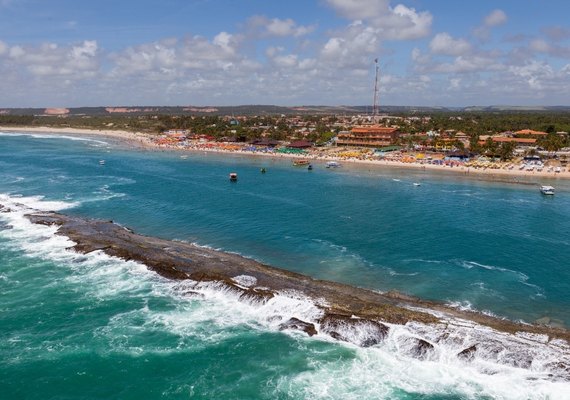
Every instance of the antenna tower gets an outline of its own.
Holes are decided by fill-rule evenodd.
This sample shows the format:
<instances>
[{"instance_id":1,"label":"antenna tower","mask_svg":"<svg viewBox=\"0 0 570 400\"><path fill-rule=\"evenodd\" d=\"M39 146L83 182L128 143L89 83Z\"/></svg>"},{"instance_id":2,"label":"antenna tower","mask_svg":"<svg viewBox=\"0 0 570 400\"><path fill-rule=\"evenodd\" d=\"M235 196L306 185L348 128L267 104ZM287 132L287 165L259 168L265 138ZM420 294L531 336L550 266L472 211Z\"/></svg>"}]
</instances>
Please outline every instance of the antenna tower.
<instances>
[{"instance_id":1,"label":"antenna tower","mask_svg":"<svg viewBox=\"0 0 570 400\"><path fill-rule=\"evenodd\" d=\"M378 83L379 73L378 58L374 59L375 65L375 82L374 86L373 107L373 118L375 121L378 114L378 108L379 92L379 88Z\"/></svg>"}]
</instances>

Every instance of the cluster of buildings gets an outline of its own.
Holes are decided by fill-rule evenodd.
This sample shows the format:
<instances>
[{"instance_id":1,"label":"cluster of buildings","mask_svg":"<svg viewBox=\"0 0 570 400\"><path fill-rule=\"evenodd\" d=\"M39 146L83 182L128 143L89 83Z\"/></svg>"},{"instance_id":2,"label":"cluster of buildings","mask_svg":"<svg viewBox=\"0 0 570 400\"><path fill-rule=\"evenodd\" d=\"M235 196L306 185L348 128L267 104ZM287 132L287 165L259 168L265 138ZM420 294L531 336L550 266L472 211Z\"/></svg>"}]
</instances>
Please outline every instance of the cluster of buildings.
<instances>
[{"instance_id":1,"label":"cluster of buildings","mask_svg":"<svg viewBox=\"0 0 570 400\"><path fill-rule=\"evenodd\" d=\"M399 117L383 116L371 121L370 117L355 116L335 117L331 119L327 117L312 120L301 117L286 117L282 115L280 120L285 122L289 132L286 139L280 141L272 138L271 133L277 126L268 121L246 127L256 132L257 139L247 142L252 145L271 148L281 146L286 146L290 148L305 149L313 146L309 135L314 132L318 124L326 124L327 128L338 133L326 144L341 147L347 147L377 149L397 149L396 145L405 145L409 148L420 151L426 151L430 150L448 152L460 150L469 150L473 143L471 135L461 131L452 130L430 131L414 134L403 132L400 128L415 122L426 123L430 121L429 117ZM483 146L488 144L489 140L500 145L504 143L514 143L516 147L521 150L530 147L536 148L539 139L545 137L548 133L529 129L524 129L515 132L509 131L491 135L480 135L478 143ZM197 142L207 142L215 140L219 142L244 142L226 137L216 139L212 136L196 134L186 130L168 130L156 141L160 143L167 144L187 140ZM246 124L245 117L225 117L234 125ZM561 136L567 135L567 132L559 132ZM420 119L415 121L408 120L413 118ZM231 129L230 134L236 131Z\"/></svg>"}]
</instances>

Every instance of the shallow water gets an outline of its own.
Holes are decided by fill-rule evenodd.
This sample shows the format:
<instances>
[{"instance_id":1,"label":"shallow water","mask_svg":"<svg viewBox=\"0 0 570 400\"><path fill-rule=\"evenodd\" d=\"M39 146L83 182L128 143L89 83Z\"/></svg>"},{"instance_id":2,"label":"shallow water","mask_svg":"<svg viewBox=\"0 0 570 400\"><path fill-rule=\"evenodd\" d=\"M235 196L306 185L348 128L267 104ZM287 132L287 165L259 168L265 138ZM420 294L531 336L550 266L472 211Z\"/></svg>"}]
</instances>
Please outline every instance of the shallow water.
<instances>
[{"instance_id":1,"label":"shallow water","mask_svg":"<svg viewBox=\"0 0 570 400\"><path fill-rule=\"evenodd\" d=\"M394 350L395 340L371 350L276 330L275 316L306 316L316 311L307 302L279 299L261 309L214 290L204 290L204 298L185 297L179 283L168 282L138 264L113 259L101 254L80 255L64 250L72 244L49 228L33 226L22 217L23 204L33 209L56 210L93 218L111 219L140 233L201 244L249 256L266 263L314 276L380 290L397 289L411 294L528 322L546 316L558 323L570 324L570 273L568 269L570 220L569 184L553 180L558 192L554 197L541 197L537 186L475 181L452 175L443 177L429 172L350 166L329 170L317 163L313 171L291 167L290 161L196 153L183 160L178 153L134 151L100 139L73 140L52 135L0 135L0 140L0 204L12 204L12 212L0 214L0 355L0 383L10 398L94 397L147 398L399 398L407 399L504 398L563 398L569 384L542 380L523 369L495 366L492 376L481 371L492 366L462 364L442 350L438 360L418 361ZM238 172L239 182L232 184L227 180L230 171Z\"/></svg>"}]
</instances>

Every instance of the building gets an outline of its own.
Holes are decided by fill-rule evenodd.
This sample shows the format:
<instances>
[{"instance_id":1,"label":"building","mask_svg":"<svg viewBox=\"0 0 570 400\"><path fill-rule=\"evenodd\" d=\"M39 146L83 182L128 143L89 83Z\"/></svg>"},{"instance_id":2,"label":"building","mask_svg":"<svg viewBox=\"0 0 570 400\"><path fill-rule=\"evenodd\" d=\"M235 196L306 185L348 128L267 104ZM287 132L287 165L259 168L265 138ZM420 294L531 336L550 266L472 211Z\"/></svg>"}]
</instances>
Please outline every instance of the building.
<instances>
[{"instance_id":1,"label":"building","mask_svg":"<svg viewBox=\"0 0 570 400\"><path fill-rule=\"evenodd\" d=\"M492 141L499 144L512 142L517 146L522 147L535 146L538 139L530 138L513 138L505 137L491 136ZM486 140L479 140L479 145L484 145L486 142ZM481 135L480 139L483 137Z\"/></svg>"},{"instance_id":2,"label":"building","mask_svg":"<svg viewBox=\"0 0 570 400\"><path fill-rule=\"evenodd\" d=\"M343 146L375 147L380 147L389 146L395 143L400 133L397 128L393 128L376 125L369 126L359 126L355 127L349 132L342 132L337 135L337 146Z\"/></svg>"},{"instance_id":3,"label":"building","mask_svg":"<svg viewBox=\"0 0 570 400\"><path fill-rule=\"evenodd\" d=\"M540 131L536 131L529 129L524 129L514 132L515 137L516 136L546 136L547 134L548 133Z\"/></svg>"}]
</instances>

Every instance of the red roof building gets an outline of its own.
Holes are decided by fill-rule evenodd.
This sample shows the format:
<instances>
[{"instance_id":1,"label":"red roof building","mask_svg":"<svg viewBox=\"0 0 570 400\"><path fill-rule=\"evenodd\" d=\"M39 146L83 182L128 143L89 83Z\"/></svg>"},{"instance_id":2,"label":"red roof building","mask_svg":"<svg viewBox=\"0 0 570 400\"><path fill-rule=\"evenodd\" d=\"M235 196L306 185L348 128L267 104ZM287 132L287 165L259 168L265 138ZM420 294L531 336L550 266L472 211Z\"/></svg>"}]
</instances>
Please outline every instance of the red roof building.
<instances>
[{"instance_id":1,"label":"red roof building","mask_svg":"<svg viewBox=\"0 0 570 400\"><path fill-rule=\"evenodd\" d=\"M516 135L522 135L541 136L546 136L547 134L546 132L536 131L529 129L522 129L524 130L520 130L513 133Z\"/></svg>"},{"instance_id":2,"label":"red roof building","mask_svg":"<svg viewBox=\"0 0 570 400\"><path fill-rule=\"evenodd\" d=\"M384 127L376 125L370 126L361 126L355 127L349 132L343 132L338 134L337 139L337 145L342 146L378 147L388 146L394 144L400 133L397 128Z\"/></svg>"}]
</instances>

